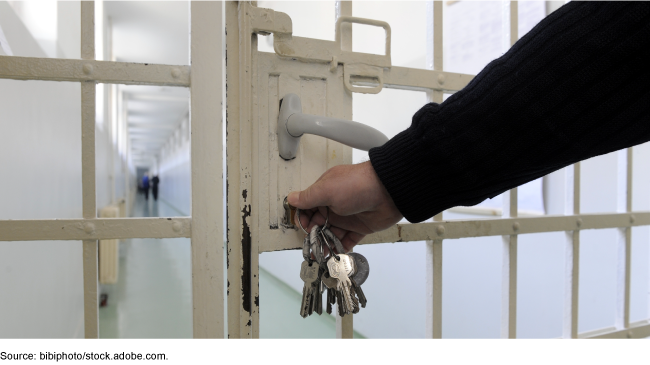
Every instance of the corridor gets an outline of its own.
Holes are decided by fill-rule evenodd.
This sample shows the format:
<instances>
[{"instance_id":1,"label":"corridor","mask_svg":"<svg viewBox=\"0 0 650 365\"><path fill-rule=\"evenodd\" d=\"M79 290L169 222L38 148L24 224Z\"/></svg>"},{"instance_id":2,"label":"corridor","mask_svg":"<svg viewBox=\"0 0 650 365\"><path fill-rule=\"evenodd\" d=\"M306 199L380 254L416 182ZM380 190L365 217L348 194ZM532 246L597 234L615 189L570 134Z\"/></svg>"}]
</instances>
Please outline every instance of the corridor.
<instances>
[{"instance_id":1,"label":"corridor","mask_svg":"<svg viewBox=\"0 0 650 365\"><path fill-rule=\"evenodd\" d=\"M107 305L99 308L100 338L192 338L191 250L189 238L177 239L131 239L120 243L119 272L118 282L113 285L102 285L100 294L108 294ZM142 194L137 193L131 217L157 217L186 216L162 200L155 201L151 198L146 202Z\"/></svg>"}]
</instances>

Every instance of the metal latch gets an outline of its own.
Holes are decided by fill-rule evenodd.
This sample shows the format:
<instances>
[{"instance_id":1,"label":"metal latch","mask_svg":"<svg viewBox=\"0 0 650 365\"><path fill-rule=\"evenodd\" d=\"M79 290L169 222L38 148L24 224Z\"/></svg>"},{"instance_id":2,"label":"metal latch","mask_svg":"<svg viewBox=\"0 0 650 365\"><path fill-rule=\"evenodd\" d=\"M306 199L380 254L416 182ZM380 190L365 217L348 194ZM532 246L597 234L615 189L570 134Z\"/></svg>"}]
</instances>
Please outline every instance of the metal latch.
<instances>
[{"instance_id":1,"label":"metal latch","mask_svg":"<svg viewBox=\"0 0 650 365\"><path fill-rule=\"evenodd\" d=\"M273 43L276 54L280 56L306 62L326 63L330 65L330 71L335 72L339 64L343 65L345 88L351 92L374 94L378 93L382 90L384 69L391 68L391 28L387 22L377 20L347 16L338 18L336 25L335 41L331 41L293 36L291 19L287 14L269 9L252 6L247 2L242 2L247 14L250 18L253 32L265 35L273 33ZM385 31L385 55L379 55L341 50L341 27L343 23L354 23L382 27ZM369 79L377 81L370 83L366 82ZM352 84L368 86L356 86Z\"/></svg>"}]
</instances>

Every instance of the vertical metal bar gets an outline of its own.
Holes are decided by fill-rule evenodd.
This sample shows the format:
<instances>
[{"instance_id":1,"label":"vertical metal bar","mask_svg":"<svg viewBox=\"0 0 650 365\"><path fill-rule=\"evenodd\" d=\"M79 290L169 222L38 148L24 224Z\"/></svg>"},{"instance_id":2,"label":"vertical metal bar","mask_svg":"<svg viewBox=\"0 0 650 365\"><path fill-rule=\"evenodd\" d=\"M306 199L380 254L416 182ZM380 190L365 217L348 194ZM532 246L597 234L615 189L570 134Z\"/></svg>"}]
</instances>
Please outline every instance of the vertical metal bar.
<instances>
[{"instance_id":1,"label":"vertical metal bar","mask_svg":"<svg viewBox=\"0 0 650 365\"><path fill-rule=\"evenodd\" d=\"M252 166L252 150L253 138L252 111L249 106L252 95L251 85L253 78L252 60L253 52L251 38L257 36L252 34L250 21L245 8L251 5L245 2L226 2L227 51L227 151L228 181L227 185L228 233L228 338L252 338L254 334L253 326L260 325L253 322L252 308L255 303L252 297L252 277L258 268L252 265L258 261L253 259L253 245L257 244L254 229L258 229L252 220L253 209L259 206L252 204L253 197L251 172Z\"/></svg>"},{"instance_id":2,"label":"vertical metal bar","mask_svg":"<svg viewBox=\"0 0 650 365\"><path fill-rule=\"evenodd\" d=\"M95 123L96 83L92 81L83 81L81 85L82 153L82 185L83 215L84 219L91 219L96 218L95 156ZM98 338L99 331L98 318L98 240L83 240L84 310L84 329L86 338ZM94 18L94 1L81 1L81 58L85 60L95 60L94 45L95 41ZM91 233L95 228L93 223L85 221L84 230ZM92 65L84 65L84 72L90 75L93 71Z\"/></svg>"},{"instance_id":3,"label":"vertical metal bar","mask_svg":"<svg viewBox=\"0 0 650 365\"><path fill-rule=\"evenodd\" d=\"M516 338L517 295L517 245L518 237L516 233L518 229L516 222L513 226L513 231L515 234L503 236L502 282L502 319L501 336L504 338ZM511 46L518 40L518 5L517 1L510 1L507 10L508 14L509 30L509 46ZM514 218L518 217L517 210L517 188L513 188L508 193L504 194L503 209L503 217Z\"/></svg>"},{"instance_id":4,"label":"vertical metal bar","mask_svg":"<svg viewBox=\"0 0 650 365\"><path fill-rule=\"evenodd\" d=\"M502 271L502 300L501 315L502 319L501 334L502 338L516 338L517 293L517 250L518 236L515 234L502 236L503 242ZM515 188L504 194L503 209L503 218L517 218L517 189ZM518 228L517 223L513 223L513 232L517 232Z\"/></svg>"},{"instance_id":5,"label":"vertical metal bar","mask_svg":"<svg viewBox=\"0 0 650 365\"><path fill-rule=\"evenodd\" d=\"M337 310L336 315L336 338L342 338L349 339L353 338L353 315L347 315L344 317L340 317ZM352 51L352 24L342 24L341 35L341 49L347 51ZM336 1L335 5L336 9L336 19L333 20L335 24L340 16L352 16L352 1Z\"/></svg>"},{"instance_id":6,"label":"vertical metal bar","mask_svg":"<svg viewBox=\"0 0 650 365\"><path fill-rule=\"evenodd\" d=\"M618 228L618 238L617 249L618 253L617 272L617 298L616 325L617 329L629 328L630 292L631 260L631 227ZM626 212L630 213L632 210L632 184L633 148L628 148L618 152L619 156L618 209L621 212ZM630 221L634 222L632 216Z\"/></svg>"},{"instance_id":7,"label":"vertical metal bar","mask_svg":"<svg viewBox=\"0 0 650 365\"><path fill-rule=\"evenodd\" d=\"M582 223L580 219L576 217L576 230L566 232L565 257L565 295L563 329L563 337L568 338L578 338L578 333L579 266L580 246L580 233L579 229ZM565 168L566 178L566 184L565 189L566 193L565 210L565 215L576 215L580 214L580 162Z\"/></svg>"},{"instance_id":8,"label":"vertical metal bar","mask_svg":"<svg viewBox=\"0 0 650 365\"><path fill-rule=\"evenodd\" d=\"M192 218L191 237L192 259L193 332L195 338L224 338L224 294L223 242L222 211L223 204L222 191L222 75L222 2L191 1L190 5L191 29L191 69L190 105L191 149Z\"/></svg>"},{"instance_id":9,"label":"vertical metal bar","mask_svg":"<svg viewBox=\"0 0 650 365\"><path fill-rule=\"evenodd\" d=\"M241 214L239 200L240 194L239 190L240 178L240 158L239 154L240 138L239 117L240 113L239 100L240 84L239 77L241 64L240 59L240 43L238 11L238 2L225 2L226 38L226 75L227 91L226 95L227 107L226 121L227 155L227 223L228 227L227 234L227 261L228 279L227 289L228 300L227 304L228 316L227 320L228 326L228 338L240 338L240 314L242 303L241 287L242 283L241 263L242 259L241 246Z\"/></svg>"},{"instance_id":10,"label":"vertical metal bar","mask_svg":"<svg viewBox=\"0 0 650 365\"><path fill-rule=\"evenodd\" d=\"M440 240L426 241L427 249L427 265L426 288L427 303L426 326L426 336L429 338L442 338L442 250L443 240ZM443 70L443 5L442 1L429 1L426 8L427 18L426 68L432 70ZM427 102L443 103L443 92L438 90L432 90L427 92ZM434 221L443 221L443 214L442 212L433 217Z\"/></svg>"}]
</instances>

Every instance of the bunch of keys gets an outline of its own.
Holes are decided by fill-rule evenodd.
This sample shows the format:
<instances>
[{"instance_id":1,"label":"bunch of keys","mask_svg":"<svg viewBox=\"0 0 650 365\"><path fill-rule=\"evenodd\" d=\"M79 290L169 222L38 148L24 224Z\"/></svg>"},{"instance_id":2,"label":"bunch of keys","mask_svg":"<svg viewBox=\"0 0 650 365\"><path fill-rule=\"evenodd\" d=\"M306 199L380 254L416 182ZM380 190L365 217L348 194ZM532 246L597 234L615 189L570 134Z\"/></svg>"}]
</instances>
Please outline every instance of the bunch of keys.
<instances>
[{"instance_id":1,"label":"bunch of keys","mask_svg":"<svg viewBox=\"0 0 650 365\"><path fill-rule=\"evenodd\" d=\"M300 210L297 209L298 223L301 229L307 234L303 243L303 256L304 260L301 267L300 278L304 281L303 296L300 313L304 319L314 312L322 315L322 294L327 287L327 313L331 315L333 304L338 303L338 312L341 317L347 314L359 313L360 307L366 308L367 300L360 286L366 281L369 274L369 265L367 259L359 253L351 253L347 254L339 239L335 236L327 226L329 215L329 208L325 224L321 226L314 226L309 234L302 226L300 220ZM329 256L324 256L324 245L329 249Z\"/></svg>"}]
</instances>

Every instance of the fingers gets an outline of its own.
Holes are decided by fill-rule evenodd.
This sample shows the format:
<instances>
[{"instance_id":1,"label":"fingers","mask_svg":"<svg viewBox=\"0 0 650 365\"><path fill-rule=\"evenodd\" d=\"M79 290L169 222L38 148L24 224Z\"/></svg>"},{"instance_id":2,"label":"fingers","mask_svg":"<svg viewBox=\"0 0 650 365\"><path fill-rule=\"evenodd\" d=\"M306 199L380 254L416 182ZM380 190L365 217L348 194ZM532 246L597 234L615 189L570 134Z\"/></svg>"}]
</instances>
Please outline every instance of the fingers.
<instances>
[{"instance_id":1,"label":"fingers","mask_svg":"<svg viewBox=\"0 0 650 365\"><path fill-rule=\"evenodd\" d=\"M289 204L300 209L309 209L321 206L326 206L330 205L332 189L326 188L326 180L319 180L303 191L289 193L287 199Z\"/></svg>"},{"instance_id":2,"label":"fingers","mask_svg":"<svg viewBox=\"0 0 650 365\"><path fill-rule=\"evenodd\" d=\"M345 236L341 241L344 248L345 248L346 252L350 252L350 250L360 242L365 236L365 234L362 234L354 232L348 232Z\"/></svg>"}]
</instances>

